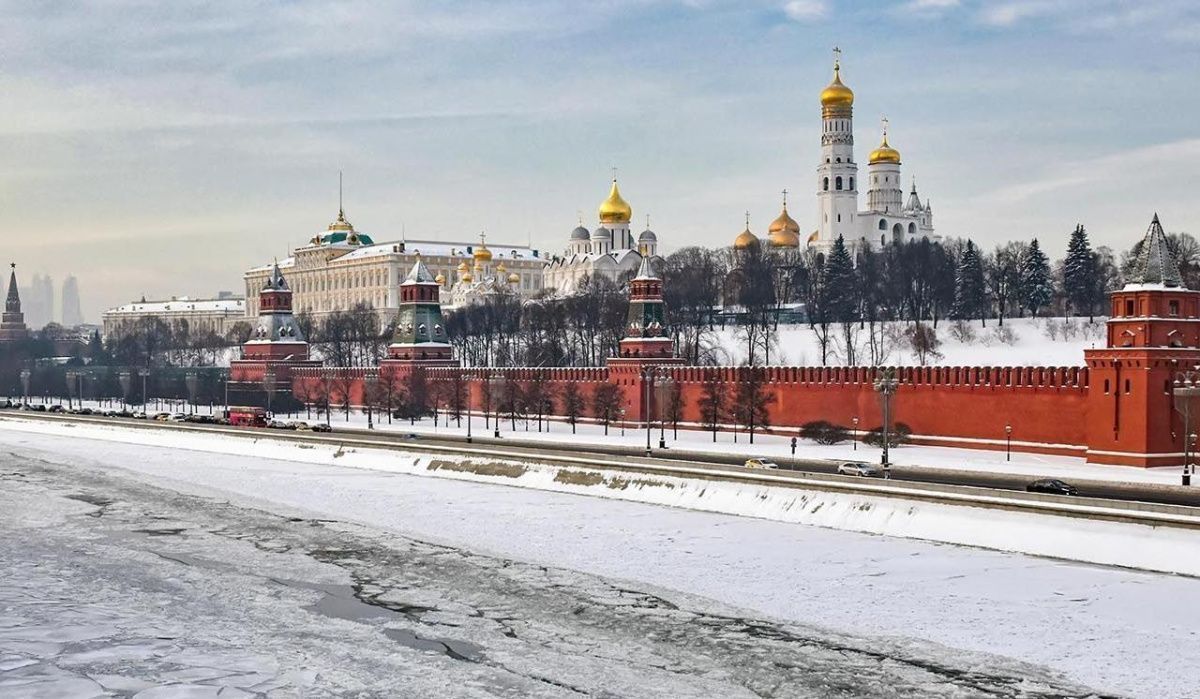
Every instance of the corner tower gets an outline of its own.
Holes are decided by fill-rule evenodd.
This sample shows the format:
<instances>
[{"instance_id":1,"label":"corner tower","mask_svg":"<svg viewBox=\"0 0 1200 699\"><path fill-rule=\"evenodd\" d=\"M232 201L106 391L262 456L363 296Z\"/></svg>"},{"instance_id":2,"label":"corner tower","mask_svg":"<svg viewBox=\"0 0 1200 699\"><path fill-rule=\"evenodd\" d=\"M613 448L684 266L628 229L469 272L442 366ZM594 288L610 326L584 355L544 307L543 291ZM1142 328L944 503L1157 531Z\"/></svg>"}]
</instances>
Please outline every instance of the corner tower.
<instances>
[{"instance_id":1,"label":"corner tower","mask_svg":"<svg viewBox=\"0 0 1200 699\"><path fill-rule=\"evenodd\" d=\"M1156 213L1141 243L1136 263L1125 287L1111 293L1111 317L1107 324L1107 348L1084 351L1089 373L1087 421L1088 462L1140 466L1177 466L1183 462L1185 432L1195 433L1200 425L1193 409L1192 425L1184 425L1175 409L1173 388L1180 373L1200 366L1200 292L1186 289L1179 268L1168 247L1168 241Z\"/></svg>"},{"instance_id":2,"label":"corner tower","mask_svg":"<svg viewBox=\"0 0 1200 699\"><path fill-rule=\"evenodd\" d=\"M388 360L409 363L422 363L432 366L449 366L454 364L440 302L440 287L418 253L412 268L400 286L399 310L393 340L388 349ZM491 258L488 251L488 263Z\"/></svg>"},{"instance_id":3,"label":"corner tower","mask_svg":"<svg viewBox=\"0 0 1200 699\"><path fill-rule=\"evenodd\" d=\"M309 346L293 316L292 307L292 292L276 261L271 273L259 294L259 320L248 341L243 344L243 359L275 361L282 360L308 360Z\"/></svg>"},{"instance_id":4,"label":"corner tower","mask_svg":"<svg viewBox=\"0 0 1200 699\"><path fill-rule=\"evenodd\" d=\"M840 51L835 48L833 81L820 93L822 115L821 161L818 167L817 185L819 217L816 237L809 244L827 250L840 235L850 240L857 239L855 219L857 211L857 165L854 160L853 114L854 92L842 82L840 74Z\"/></svg>"}]
</instances>

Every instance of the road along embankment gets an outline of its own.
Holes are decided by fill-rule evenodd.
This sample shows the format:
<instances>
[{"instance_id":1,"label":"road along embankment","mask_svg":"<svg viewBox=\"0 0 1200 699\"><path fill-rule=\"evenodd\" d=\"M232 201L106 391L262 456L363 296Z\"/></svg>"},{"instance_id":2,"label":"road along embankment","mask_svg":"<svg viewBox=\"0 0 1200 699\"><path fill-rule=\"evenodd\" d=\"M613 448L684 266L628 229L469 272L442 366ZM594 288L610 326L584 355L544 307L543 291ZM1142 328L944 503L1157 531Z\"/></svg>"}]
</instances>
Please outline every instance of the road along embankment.
<instances>
[{"instance_id":1,"label":"road along embankment","mask_svg":"<svg viewBox=\"0 0 1200 699\"><path fill-rule=\"evenodd\" d=\"M0 433L25 432L398 473L531 488L752 517L859 532L943 542L1131 568L1200 576L1200 508L1067 498L959 486L843 478L819 474L768 472L619 458L552 454L536 457L491 445L481 448L405 444L354 436L259 431L230 428L183 429L167 424L106 422L57 416L53 419L0 416Z\"/></svg>"}]
</instances>

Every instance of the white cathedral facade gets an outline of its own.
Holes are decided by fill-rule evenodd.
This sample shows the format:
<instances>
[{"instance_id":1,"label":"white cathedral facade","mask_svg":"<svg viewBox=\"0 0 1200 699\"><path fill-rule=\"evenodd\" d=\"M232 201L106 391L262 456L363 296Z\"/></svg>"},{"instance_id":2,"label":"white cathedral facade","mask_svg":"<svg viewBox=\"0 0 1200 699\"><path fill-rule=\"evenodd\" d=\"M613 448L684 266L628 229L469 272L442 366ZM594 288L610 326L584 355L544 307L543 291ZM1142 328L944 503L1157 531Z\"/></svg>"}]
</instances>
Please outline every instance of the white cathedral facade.
<instances>
[{"instance_id":1,"label":"white cathedral facade","mask_svg":"<svg viewBox=\"0 0 1200 699\"><path fill-rule=\"evenodd\" d=\"M632 208L622 197L614 177L609 195L599 207L599 226L590 232L581 224L572 231L563 255L554 257L547 263L543 274L545 287L554 289L560 294L569 294L575 291L586 277L603 277L616 281L624 274L632 274L639 268L643 256L658 257L657 235L647 228L635 237L631 227Z\"/></svg>"},{"instance_id":2,"label":"white cathedral facade","mask_svg":"<svg viewBox=\"0 0 1200 699\"><path fill-rule=\"evenodd\" d=\"M839 61L835 58L833 80L820 95L822 114L821 161L817 169L818 227L806 242L819 251L828 251L840 235L848 245L879 246L924 238L935 240L931 203L919 199L914 180L906 199L902 185L900 153L889 144L885 119L881 144L869 154L865 181L859 177L859 166L854 155L853 106L855 93L841 81ZM860 185L866 188L866 207L860 209L859 193Z\"/></svg>"}]
</instances>

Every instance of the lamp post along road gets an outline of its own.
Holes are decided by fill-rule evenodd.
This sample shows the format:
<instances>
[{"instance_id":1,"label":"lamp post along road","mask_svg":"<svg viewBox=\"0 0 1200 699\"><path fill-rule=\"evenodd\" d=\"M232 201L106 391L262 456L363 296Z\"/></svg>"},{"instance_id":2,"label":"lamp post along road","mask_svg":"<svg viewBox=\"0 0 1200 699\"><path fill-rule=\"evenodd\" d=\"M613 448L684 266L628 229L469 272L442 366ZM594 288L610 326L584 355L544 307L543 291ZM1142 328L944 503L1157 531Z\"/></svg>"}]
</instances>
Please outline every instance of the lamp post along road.
<instances>
[{"instance_id":1,"label":"lamp post along road","mask_svg":"<svg viewBox=\"0 0 1200 699\"><path fill-rule=\"evenodd\" d=\"M29 401L28 399L29 395L30 381L32 373L29 369L22 369L20 372L20 376L23 392L23 404L28 405Z\"/></svg>"},{"instance_id":2,"label":"lamp post along road","mask_svg":"<svg viewBox=\"0 0 1200 699\"><path fill-rule=\"evenodd\" d=\"M881 458L885 478L890 478L890 461L889 454L890 438L891 404L892 398L896 391L899 383L893 368L882 368L874 382L874 388L880 395L882 406L883 423L882 428L883 446Z\"/></svg>"},{"instance_id":3,"label":"lamp post along road","mask_svg":"<svg viewBox=\"0 0 1200 699\"><path fill-rule=\"evenodd\" d=\"M374 429L372 405L377 389L379 378L378 371L373 369L368 369L365 374L364 381L364 402L367 409L368 425L368 429Z\"/></svg>"},{"instance_id":4,"label":"lamp post along road","mask_svg":"<svg viewBox=\"0 0 1200 699\"><path fill-rule=\"evenodd\" d=\"M1184 460L1181 478L1181 484L1188 487L1191 483L1191 478L1195 471L1193 460L1195 456L1195 436L1192 429L1192 401L1200 395L1200 368L1177 372L1172 388L1173 407L1181 416L1183 423L1182 437L1184 450Z\"/></svg>"},{"instance_id":5,"label":"lamp post along road","mask_svg":"<svg viewBox=\"0 0 1200 699\"><path fill-rule=\"evenodd\" d=\"M1006 461L1011 461L1011 439L1013 428L1011 424L1006 424L1005 428L1006 438Z\"/></svg>"},{"instance_id":6,"label":"lamp post along road","mask_svg":"<svg viewBox=\"0 0 1200 699\"><path fill-rule=\"evenodd\" d=\"M646 429L646 443L645 456L651 456L651 430L652 426L651 415L651 389L655 380L656 372L653 367L648 367L645 371L643 378L645 390L643 420L644 418Z\"/></svg>"}]
</instances>

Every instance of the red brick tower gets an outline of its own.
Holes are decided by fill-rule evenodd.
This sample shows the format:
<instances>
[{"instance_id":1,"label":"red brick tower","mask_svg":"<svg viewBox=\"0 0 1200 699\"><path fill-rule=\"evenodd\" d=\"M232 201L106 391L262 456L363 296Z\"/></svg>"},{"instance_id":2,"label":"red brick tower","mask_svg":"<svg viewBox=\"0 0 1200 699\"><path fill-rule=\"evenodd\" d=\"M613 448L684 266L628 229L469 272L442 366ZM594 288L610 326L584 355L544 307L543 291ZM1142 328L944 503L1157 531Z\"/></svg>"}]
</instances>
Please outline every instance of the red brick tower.
<instances>
[{"instance_id":1,"label":"red brick tower","mask_svg":"<svg viewBox=\"0 0 1200 699\"><path fill-rule=\"evenodd\" d=\"M1200 364L1200 291L1187 290L1156 213L1145 236L1135 266L1124 288L1111 294L1111 314L1107 329L1107 348L1084 351L1090 374L1087 417L1088 461L1093 463L1144 466L1173 466L1183 464L1183 425L1173 406L1172 385L1177 372Z\"/></svg>"},{"instance_id":2,"label":"red brick tower","mask_svg":"<svg viewBox=\"0 0 1200 699\"><path fill-rule=\"evenodd\" d=\"M639 421L654 413L655 390L647 390L647 383L666 377L667 371L659 366L684 364L684 360L675 356L674 340L667 336L664 321L663 282L655 269L652 257L643 249L641 262L637 274L630 282L630 297L626 335L619 343L619 356L608 359L610 380L621 386L627 411L626 419Z\"/></svg>"},{"instance_id":3,"label":"red brick tower","mask_svg":"<svg viewBox=\"0 0 1200 699\"><path fill-rule=\"evenodd\" d=\"M260 292L258 324L242 347L242 358L231 362L230 376L231 403L236 397L240 403L254 404L265 389L290 394L292 369L304 366L320 366L319 361L309 359L309 345L295 321L292 311L292 293L276 262L269 278ZM271 381L265 383L268 376L273 377Z\"/></svg>"},{"instance_id":4,"label":"red brick tower","mask_svg":"<svg viewBox=\"0 0 1200 699\"><path fill-rule=\"evenodd\" d=\"M29 333L23 318L15 273L15 263L12 262L9 286L4 310L0 323L0 342L13 342L27 338Z\"/></svg>"}]
</instances>

